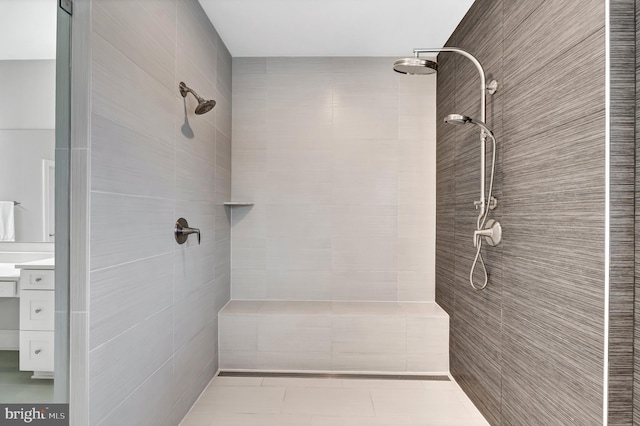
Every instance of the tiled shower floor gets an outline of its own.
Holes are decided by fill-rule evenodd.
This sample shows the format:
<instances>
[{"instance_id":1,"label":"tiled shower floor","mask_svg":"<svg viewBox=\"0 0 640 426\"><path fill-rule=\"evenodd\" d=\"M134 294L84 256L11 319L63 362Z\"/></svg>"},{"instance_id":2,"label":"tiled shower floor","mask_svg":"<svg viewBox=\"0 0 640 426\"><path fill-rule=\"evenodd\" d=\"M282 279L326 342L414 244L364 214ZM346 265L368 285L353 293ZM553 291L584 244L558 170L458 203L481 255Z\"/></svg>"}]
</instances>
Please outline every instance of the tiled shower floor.
<instances>
[{"instance_id":1,"label":"tiled shower floor","mask_svg":"<svg viewBox=\"0 0 640 426\"><path fill-rule=\"evenodd\" d=\"M350 378L338 379L332 378L228 377L215 377L180 426L416 426L439 425L474 426L488 424L468 398L454 381L406 380L389 380Z\"/></svg>"}]
</instances>

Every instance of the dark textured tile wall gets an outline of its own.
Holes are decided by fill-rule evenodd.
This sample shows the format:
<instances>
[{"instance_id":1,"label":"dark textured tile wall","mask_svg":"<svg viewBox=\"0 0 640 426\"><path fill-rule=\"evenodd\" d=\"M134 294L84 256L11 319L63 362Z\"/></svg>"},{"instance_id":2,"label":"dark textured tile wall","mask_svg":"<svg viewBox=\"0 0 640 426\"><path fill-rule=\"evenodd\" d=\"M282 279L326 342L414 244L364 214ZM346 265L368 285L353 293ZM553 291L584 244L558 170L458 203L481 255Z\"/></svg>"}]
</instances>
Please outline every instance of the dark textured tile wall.
<instances>
[{"instance_id":1,"label":"dark textured tile wall","mask_svg":"<svg viewBox=\"0 0 640 426\"><path fill-rule=\"evenodd\" d=\"M499 80L500 90L488 98L487 121L498 139L495 194L500 205L491 215L503 225L504 243L483 250L490 277L489 287L480 293L470 289L468 274L475 252L471 241L477 215L472 202L478 198L478 129L454 128L438 123L436 300L451 316L451 372L492 425L547 424L601 424L603 412L605 269L605 1L597 0L561 2L549 1L480 0L474 4L446 45L465 48L480 60L487 74ZM609 366L609 424L631 424L633 284L633 170L634 52L633 3L629 0L611 0L613 57L622 59L612 68L612 100L619 113L611 124L611 294L609 306L611 314ZM477 72L467 59L441 53L439 60L437 120L454 111L478 118L479 102Z\"/></svg>"},{"instance_id":2,"label":"dark textured tile wall","mask_svg":"<svg viewBox=\"0 0 640 426\"><path fill-rule=\"evenodd\" d=\"M610 105L610 216L610 257L609 338L608 397L608 425L633 425L633 364L634 276L635 272L634 257L634 233L635 219L634 215L635 141L635 0L610 0L610 42L611 50Z\"/></svg>"},{"instance_id":3,"label":"dark textured tile wall","mask_svg":"<svg viewBox=\"0 0 640 426\"><path fill-rule=\"evenodd\" d=\"M633 358L634 372L633 395L633 424L640 424L640 316L635 316L634 321L634 347ZM640 243L640 198L638 191L640 188L640 182L638 174L636 174L635 211L635 230L634 234L635 240L635 258L634 262L635 268L635 312L640 312L640 287L637 287L640 282L640 246L637 244ZM635 0L635 39L637 44L640 39L640 0ZM636 129L635 127L636 135L640 135L640 96L636 93L635 113ZM640 77L640 49L637 48L634 56L636 60L635 69L636 82ZM635 165L637 171L640 166L640 139L636 136L635 144L636 148Z\"/></svg>"}]
</instances>

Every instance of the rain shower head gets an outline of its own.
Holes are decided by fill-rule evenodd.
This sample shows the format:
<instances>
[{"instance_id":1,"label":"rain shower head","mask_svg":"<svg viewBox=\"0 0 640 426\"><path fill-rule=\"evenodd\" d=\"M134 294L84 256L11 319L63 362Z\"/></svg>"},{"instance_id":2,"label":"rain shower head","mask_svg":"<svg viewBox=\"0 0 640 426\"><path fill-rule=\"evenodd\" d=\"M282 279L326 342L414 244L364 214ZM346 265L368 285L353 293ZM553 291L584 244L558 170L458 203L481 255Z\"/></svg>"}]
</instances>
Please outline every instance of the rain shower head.
<instances>
[{"instance_id":1,"label":"rain shower head","mask_svg":"<svg viewBox=\"0 0 640 426\"><path fill-rule=\"evenodd\" d=\"M195 110L195 114L200 115L204 114L208 112L213 109L216 104L216 100L206 100L201 97L193 90L187 86L184 82L180 82L179 87L180 93L184 99L189 92L193 94L198 101L198 105Z\"/></svg>"},{"instance_id":2,"label":"rain shower head","mask_svg":"<svg viewBox=\"0 0 640 426\"><path fill-rule=\"evenodd\" d=\"M475 124L483 130L488 133L492 133L490 129L486 125L486 124L481 121L474 120L470 117L461 114L457 114L453 113L455 114L450 114L444 118L444 122L448 124L455 125L463 125L468 123Z\"/></svg>"},{"instance_id":3,"label":"rain shower head","mask_svg":"<svg viewBox=\"0 0 640 426\"><path fill-rule=\"evenodd\" d=\"M463 125L469 122L473 122L473 120L469 117L464 115L458 114L450 114L444 118L444 122L449 124L456 125Z\"/></svg>"},{"instance_id":4,"label":"rain shower head","mask_svg":"<svg viewBox=\"0 0 640 426\"><path fill-rule=\"evenodd\" d=\"M405 74L424 75L432 74L437 71L437 63L433 60L429 60L420 58L420 54L437 54L445 52L455 53L463 56L470 60L475 66L479 74L481 88L480 121L486 121L486 93L494 94L499 86L497 80L491 80L487 85L486 80L487 78L480 62L470 53L462 49L454 47L443 47L441 48L417 48L413 50L414 58L404 58L395 61L393 68L396 72Z\"/></svg>"},{"instance_id":5,"label":"rain shower head","mask_svg":"<svg viewBox=\"0 0 640 426\"><path fill-rule=\"evenodd\" d=\"M404 74L415 75L425 75L432 74L437 72L437 63L433 61L421 58L415 57L409 58L403 58L395 61L393 67L394 71Z\"/></svg>"}]
</instances>

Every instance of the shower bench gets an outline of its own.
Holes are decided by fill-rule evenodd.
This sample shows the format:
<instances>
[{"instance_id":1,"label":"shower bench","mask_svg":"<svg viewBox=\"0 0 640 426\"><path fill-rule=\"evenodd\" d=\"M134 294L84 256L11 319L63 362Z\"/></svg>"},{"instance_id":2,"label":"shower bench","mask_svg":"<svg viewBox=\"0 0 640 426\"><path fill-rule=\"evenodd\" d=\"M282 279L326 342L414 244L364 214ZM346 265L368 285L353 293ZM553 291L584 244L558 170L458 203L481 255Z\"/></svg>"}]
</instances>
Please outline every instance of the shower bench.
<instances>
[{"instance_id":1,"label":"shower bench","mask_svg":"<svg viewBox=\"0 0 640 426\"><path fill-rule=\"evenodd\" d=\"M256 370L261 371L402 373L445 373L449 371L448 345L449 341L449 318L445 311L433 302L362 302L322 301L250 301L232 300L221 311L219 317L219 364L221 370L230 371Z\"/></svg>"}]
</instances>

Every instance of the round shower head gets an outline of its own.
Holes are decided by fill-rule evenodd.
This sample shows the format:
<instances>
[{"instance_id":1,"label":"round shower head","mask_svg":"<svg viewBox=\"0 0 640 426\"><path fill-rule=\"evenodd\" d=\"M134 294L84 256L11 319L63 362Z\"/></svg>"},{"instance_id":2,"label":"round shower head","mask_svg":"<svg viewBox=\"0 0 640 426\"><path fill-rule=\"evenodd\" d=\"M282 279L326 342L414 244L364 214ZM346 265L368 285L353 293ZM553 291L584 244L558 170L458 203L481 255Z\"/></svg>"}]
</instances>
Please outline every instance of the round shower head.
<instances>
[{"instance_id":1,"label":"round shower head","mask_svg":"<svg viewBox=\"0 0 640 426\"><path fill-rule=\"evenodd\" d=\"M444 118L444 122L449 124L456 125L463 125L467 123L473 124L481 128L485 133L492 134L491 130L487 126L484 122L475 120L470 117L460 114L450 114Z\"/></svg>"},{"instance_id":2,"label":"round shower head","mask_svg":"<svg viewBox=\"0 0 640 426\"><path fill-rule=\"evenodd\" d=\"M456 125L463 125L470 122L474 122L473 121L470 117L464 115L458 114L450 114L444 118L444 122L449 124Z\"/></svg>"},{"instance_id":3,"label":"round shower head","mask_svg":"<svg viewBox=\"0 0 640 426\"><path fill-rule=\"evenodd\" d=\"M437 70L437 63L433 61L425 59L414 57L409 58L405 58L401 59L395 61L393 67L394 71L404 74L417 75L426 75L435 73Z\"/></svg>"},{"instance_id":4,"label":"round shower head","mask_svg":"<svg viewBox=\"0 0 640 426\"><path fill-rule=\"evenodd\" d=\"M201 97L192 89L187 86L184 82L179 82L179 91L182 97L186 98L187 94L190 93L195 97L198 102L198 105L195 110L195 115L201 115L206 113L213 109L216 104L216 100L206 100Z\"/></svg>"},{"instance_id":5,"label":"round shower head","mask_svg":"<svg viewBox=\"0 0 640 426\"><path fill-rule=\"evenodd\" d=\"M206 113L213 109L216 104L216 100L199 100L199 103L195 110L195 114L197 115L201 115Z\"/></svg>"}]
</instances>

